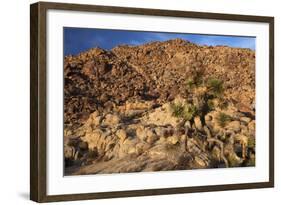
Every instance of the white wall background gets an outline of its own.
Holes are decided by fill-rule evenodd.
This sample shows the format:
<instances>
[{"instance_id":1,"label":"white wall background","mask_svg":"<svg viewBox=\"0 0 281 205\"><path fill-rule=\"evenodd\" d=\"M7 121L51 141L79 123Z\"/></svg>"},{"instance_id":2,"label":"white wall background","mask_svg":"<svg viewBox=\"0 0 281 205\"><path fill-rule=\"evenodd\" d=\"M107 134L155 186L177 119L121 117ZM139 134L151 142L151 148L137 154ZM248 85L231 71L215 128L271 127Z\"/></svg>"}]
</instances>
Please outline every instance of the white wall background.
<instances>
[{"instance_id":1,"label":"white wall background","mask_svg":"<svg viewBox=\"0 0 281 205\"><path fill-rule=\"evenodd\" d=\"M28 200L29 196L29 4L36 1L17 0L1 1L0 13L1 17L0 38L0 92L1 96L0 101L0 128L1 142L0 155L1 159L0 176L0 204L33 204ZM236 204L276 204L280 201L281 189L281 180L280 176L281 166L280 158L281 152L279 148L281 142L280 138L281 130L279 125L281 113L281 109L278 105L281 99L281 93L277 90L281 86L280 73L280 49L281 19L279 0L198 0L141 0L105 0L101 1L95 0L76 0L72 1L60 0L62 2L67 2L134 7L197 11L229 13L257 15L264 15L275 16L275 100L275 127L275 143L276 153L275 168L276 185L274 189L245 190L189 194L179 195L145 197L114 199L92 201L66 202L70 204L90 204L95 203L99 205L118 204L150 204L152 203L165 205L176 204L225 204L229 205Z\"/></svg>"}]
</instances>

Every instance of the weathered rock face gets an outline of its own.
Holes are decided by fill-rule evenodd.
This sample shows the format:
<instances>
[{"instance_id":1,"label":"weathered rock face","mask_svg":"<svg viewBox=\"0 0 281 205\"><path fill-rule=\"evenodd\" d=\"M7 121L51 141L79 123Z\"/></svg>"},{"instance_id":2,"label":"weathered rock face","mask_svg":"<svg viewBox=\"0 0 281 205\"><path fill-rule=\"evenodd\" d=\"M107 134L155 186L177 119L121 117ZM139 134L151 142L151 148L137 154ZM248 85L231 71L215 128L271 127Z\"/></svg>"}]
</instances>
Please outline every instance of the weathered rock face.
<instances>
[{"instance_id":1,"label":"weathered rock face","mask_svg":"<svg viewBox=\"0 0 281 205\"><path fill-rule=\"evenodd\" d=\"M119 46L109 51L98 48L94 48L76 56L66 56L64 63L64 144L66 174L85 174L129 172L171 170L243 166L253 166L255 161L255 54L252 50L219 46L215 47L199 46L180 39L163 42L155 42L139 46ZM229 106L223 109L216 104L212 110L203 116L196 116L190 121L174 115L171 107L173 103L183 102L186 97L186 81L190 76L194 75L193 70L198 67L203 68L204 72L203 78L210 76L215 76L223 81L225 90L224 94ZM222 123L222 113L229 117ZM196 95L200 95L199 89Z\"/></svg>"},{"instance_id":2,"label":"weathered rock face","mask_svg":"<svg viewBox=\"0 0 281 205\"><path fill-rule=\"evenodd\" d=\"M254 107L255 94L255 53L248 49L242 49L218 46L214 47L198 46L189 42L178 39L162 42L156 42L135 47L127 46L120 46L108 51L97 48L92 49L77 56L69 56L65 57L64 66L65 87L64 91L65 95L65 126L81 125L93 111L106 108L112 109L117 105L123 105L129 100L154 100L159 103L174 99L177 94L184 95L185 80L192 74L191 69L195 67L204 67L206 72L205 77L210 75L215 76L221 79L225 82L226 94L227 98L238 106L241 110Z\"/></svg>"}]
</instances>

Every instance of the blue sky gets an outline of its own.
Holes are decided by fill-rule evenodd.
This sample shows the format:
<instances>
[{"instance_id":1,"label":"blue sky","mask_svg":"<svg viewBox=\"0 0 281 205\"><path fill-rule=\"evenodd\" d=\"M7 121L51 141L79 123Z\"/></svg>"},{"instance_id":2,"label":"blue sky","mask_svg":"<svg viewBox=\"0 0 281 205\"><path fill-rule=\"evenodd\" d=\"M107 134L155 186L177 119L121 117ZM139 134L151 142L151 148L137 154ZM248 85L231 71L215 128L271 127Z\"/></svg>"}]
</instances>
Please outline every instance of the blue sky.
<instances>
[{"instance_id":1,"label":"blue sky","mask_svg":"<svg viewBox=\"0 0 281 205\"><path fill-rule=\"evenodd\" d=\"M200 45L210 45L214 46L219 45L225 45L233 47L248 48L255 50L255 37L231 36L208 35L198 34L172 33L157 32L137 31L115 30L105 29L83 28L74 28L64 27L64 55L74 54L74 55L94 47L99 47L107 50L121 44L139 45L153 41L165 41L171 39L177 38L181 38Z\"/></svg>"}]
</instances>

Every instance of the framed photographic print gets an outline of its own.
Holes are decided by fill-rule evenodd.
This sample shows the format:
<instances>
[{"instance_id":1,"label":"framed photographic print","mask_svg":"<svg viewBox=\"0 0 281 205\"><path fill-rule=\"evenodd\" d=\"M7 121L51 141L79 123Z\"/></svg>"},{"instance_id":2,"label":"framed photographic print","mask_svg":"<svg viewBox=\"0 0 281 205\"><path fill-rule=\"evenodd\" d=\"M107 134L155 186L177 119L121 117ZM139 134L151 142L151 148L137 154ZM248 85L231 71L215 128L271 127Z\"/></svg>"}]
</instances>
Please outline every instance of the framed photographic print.
<instances>
[{"instance_id":1,"label":"framed photographic print","mask_svg":"<svg viewBox=\"0 0 281 205\"><path fill-rule=\"evenodd\" d=\"M30 194L32 201L43 202L107 198L229 190L274 187L274 21L273 17L132 8L39 2L31 5L30 33L31 89L30 107L31 127L31 173Z\"/></svg>"}]
</instances>

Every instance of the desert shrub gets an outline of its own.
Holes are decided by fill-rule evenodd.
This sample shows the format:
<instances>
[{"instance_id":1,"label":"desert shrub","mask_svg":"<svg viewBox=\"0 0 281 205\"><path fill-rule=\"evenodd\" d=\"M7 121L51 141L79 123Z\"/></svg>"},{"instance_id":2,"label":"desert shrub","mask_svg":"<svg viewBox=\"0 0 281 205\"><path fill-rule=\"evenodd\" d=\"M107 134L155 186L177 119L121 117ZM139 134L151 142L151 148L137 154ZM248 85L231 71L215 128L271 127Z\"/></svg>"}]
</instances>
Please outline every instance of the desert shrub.
<instances>
[{"instance_id":1,"label":"desert shrub","mask_svg":"<svg viewBox=\"0 0 281 205\"><path fill-rule=\"evenodd\" d=\"M222 112L221 111L218 115L217 120L219 124L221 127L225 127L227 123L231 121L232 120L231 116L228 115Z\"/></svg>"},{"instance_id":2,"label":"desert shrub","mask_svg":"<svg viewBox=\"0 0 281 205\"><path fill-rule=\"evenodd\" d=\"M224 109L226 109L228 106L228 102L225 100L220 98L219 101L220 99L219 108Z\"/></svg>"},{"instance_id":3,"label":"desert shrub","mask_svg":"<svg viewBox=\"0 0 281 205\"><path fill-rule=\"evenodd\" d=\"M212 94L216 97L221 95L222 94L224 90L223 85L223 81L220 80L215 78L210 78L209 80L208 78L207 85L207 86Z\"/></svg>"},{"instance_id":4,"label":"desert shrub","mask_svg":"<svg viewBox=\"0 0 281 205\"><path fill-rule=\"evenodd\" d=\"M204 79L203 78L205 72L205 68L203 67L198 67L196 68L194 67L191 73L192 73L193 78L193 82L198 86L202 84L203 84Z\"/></svg>"},{"instance_id":5,"label":"desert shrub","mask_svg":"<svg viewBox=\"0 0 281 205\"><path fill-rule=\"evenodd\" d=\"M210 100L210 98L207 102L208 107L209 111L216 109L215 108L215 106L213 100Z\"/></svg>"},{"instance_id":6,"label":"desert shrub","mask_svg":"<svg viewBox=\"0 0 281 205\"><path fill-rule=\"evenodd\" d=\"M178 104L172 103L171 106L173 116L180 118L183 118L185 120L190 120L194 118L198 111L197 107L191 104L186 104L188 103L182 104Z\"/></svg>"},{"instance_id":7,"label":"desert shrub","mask_svg":"<svg viewBox=\"0 0 281 205\"><path fill-rule=\"evenodd\" d=\"M205 67L201 66L195 67L197 66L193 66L190 71L190 76L187 80L186 82L187 86L187 88L192 88L196 86L197 87L203 84L204 83L204 79Z\"/></svg>"},{"instance_id":8,"label":"desert shrub","mask_svg":"<svg viewBox=\"0 0 281 205\"><path fill-rule=\"evenodd\" d=\"M249 137L248 140L248 147L251 148L255 148L255 143L256 145L255 138L256 137Z\"/></svg>"},{"instance_id":9,"label":"desert shrub","mask_svg":"<svg viewBox=\"0 0 281 205\"><path fill-rule=\"evenodd\" d=\"M187 90L188 89L192 89L195 84L194 83L193 79L192 78L188 78L186 81Z\"/></svg>"},{"instance_id":10,"label":"desert shrub","mask_svg":"<svg viewBox=\"0 0 281 205\"><path fill-rule=\"evenodd\" d=\"M185 104L183 108L184 108L183 111L182 116L184 119L185 120L192 120L195 116L197 114L198 110L196 106L191 104Z\"/></svg>"},{"instance_id":11,"label":"desert shrub","mask_svg":"<svg viewBox=\"0 0 281 205\"><path fill-rule=\"evenodd\" d=\"M223 109L227 107L227 101L224 99L223 94L224 92L223 81L216 78L212 77L205 79L204 76L205 71L204 67L193 67L190 73L190 77L186 81L186 88L185 92L186 94L185 99L187 103L177 104L171 104L173 116L181 118L185 120L193 120L196 114L199 116L203 124L205 123L204 116L210 112L210 111L215 110L215 105ZM218 121L222 127L230 120L230 117L223 113L219 115ZM220 103L215 103L216 100Z\"/></svg>"},{"instance_id":12,"label":"desert shrub","mask_svg":"<svg viewBox=\"0 0 281 205\"><path fill-rule=\"evenodd\" d=\"M182 117L184 108L182 104L180 104L172 103L171 106L172 111L172 115L175 117Z\"/></svg>"}]
</instances>

